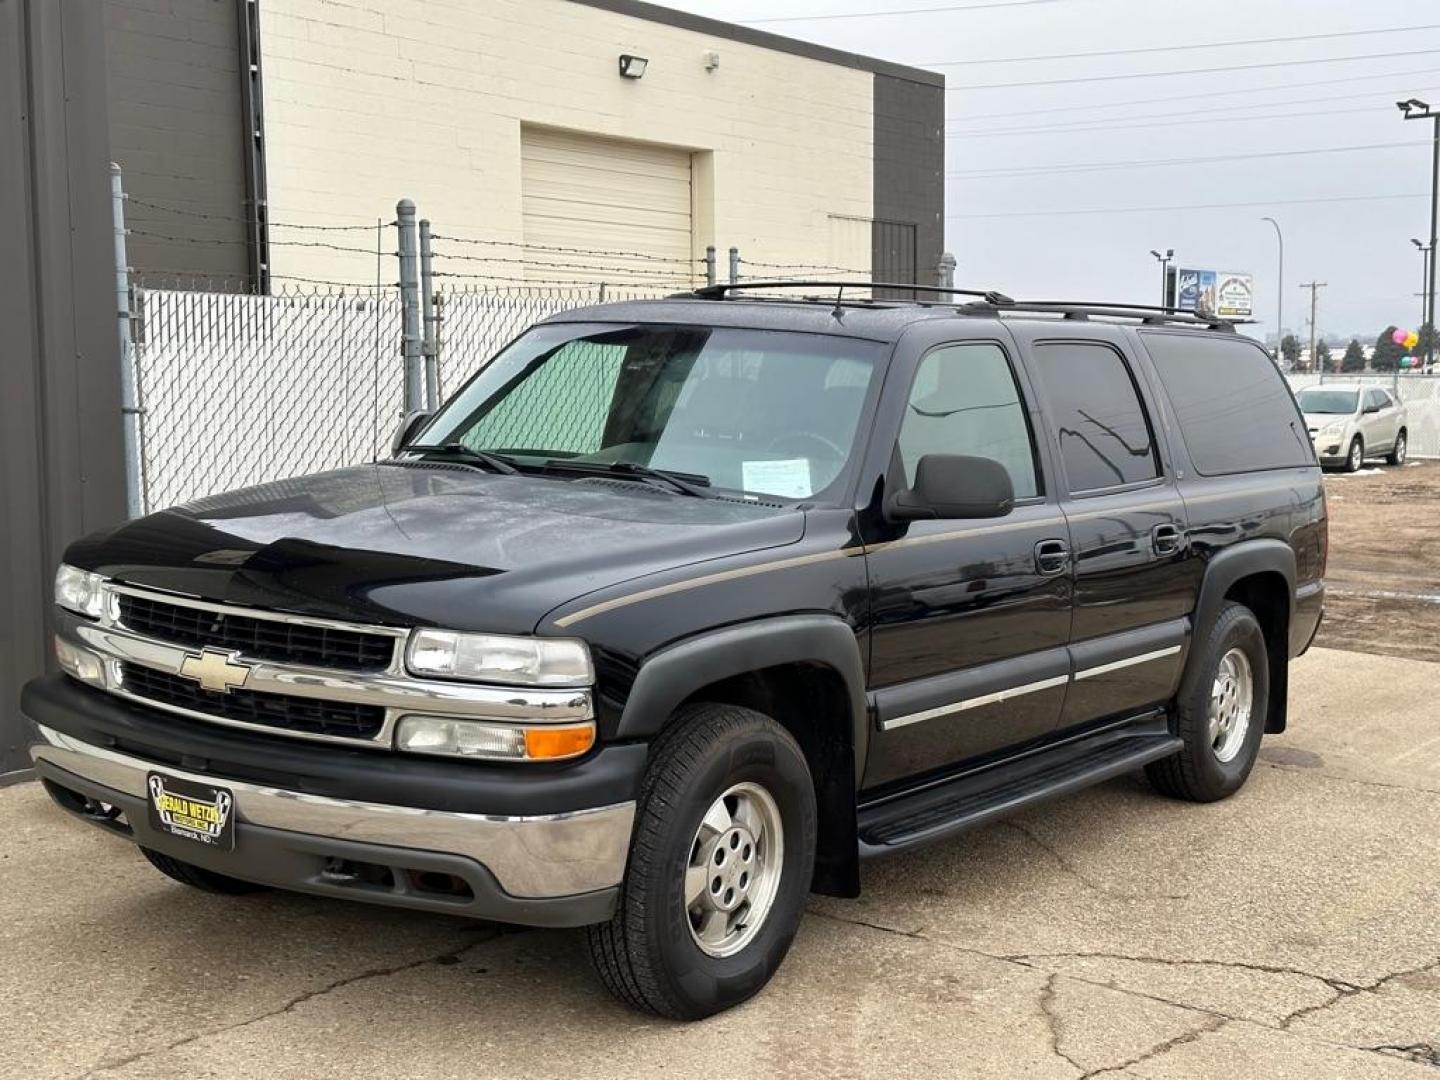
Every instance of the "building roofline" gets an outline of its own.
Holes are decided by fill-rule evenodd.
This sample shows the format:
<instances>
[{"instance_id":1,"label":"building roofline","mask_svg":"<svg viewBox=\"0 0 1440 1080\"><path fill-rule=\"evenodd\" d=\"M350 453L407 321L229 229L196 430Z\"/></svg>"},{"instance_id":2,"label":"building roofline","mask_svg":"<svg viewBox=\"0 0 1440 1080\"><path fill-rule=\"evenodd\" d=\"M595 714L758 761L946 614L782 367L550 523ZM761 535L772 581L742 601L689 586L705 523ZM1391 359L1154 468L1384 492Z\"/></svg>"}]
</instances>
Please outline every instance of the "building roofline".
<instances>
[{"instance_id":1,"label":"building roofline","mask_svg":"<svg viewBox=\"0 0 1440 1080\"><path fill-rule=\"evenodd\" d=\"M827 47L740 25L693 14L638 0L570 0L575 3L728 40L926 85L944 87L944 74Z\"/></svg>"}]
</instances>

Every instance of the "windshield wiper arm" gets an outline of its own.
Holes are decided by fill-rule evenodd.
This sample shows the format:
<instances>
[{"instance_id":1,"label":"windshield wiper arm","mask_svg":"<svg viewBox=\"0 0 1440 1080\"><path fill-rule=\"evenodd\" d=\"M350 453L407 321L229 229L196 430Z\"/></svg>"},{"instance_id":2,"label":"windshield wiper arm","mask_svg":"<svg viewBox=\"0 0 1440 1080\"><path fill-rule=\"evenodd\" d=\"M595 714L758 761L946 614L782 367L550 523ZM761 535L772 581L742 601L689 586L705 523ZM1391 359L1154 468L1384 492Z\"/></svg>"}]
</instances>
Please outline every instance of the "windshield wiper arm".
<instances>
[{"instance_id":1,"label":"windshield wiper arm","mask_svg":"<svg viewBox=\"0 0 1440 1080\"><path fill-rule=\"evenodd\" d=\"M452 442L439 445L417 445L404 448L417 453L438 454L457 457L483 465L496 472L509 475L518 475L520 471L511 459L503 455L474 449L460 442Z\"/></svg>"},{"instance_id":2,"label":"windshield wiper arm","mask_svg":"<svg viewBox=\"0 0 1440 1080\"><path fill-rule=\"evenodd\" d=\"M631 462L596 462L561 459L551 459L546 466L558 470L590 473L600 475L615 475L626 476L664 486L675 493L698 498L717 498L717 494L708 489L711 483L710 478L701 474L681 473L657 469Z\"/></svg>"}]
</instances>

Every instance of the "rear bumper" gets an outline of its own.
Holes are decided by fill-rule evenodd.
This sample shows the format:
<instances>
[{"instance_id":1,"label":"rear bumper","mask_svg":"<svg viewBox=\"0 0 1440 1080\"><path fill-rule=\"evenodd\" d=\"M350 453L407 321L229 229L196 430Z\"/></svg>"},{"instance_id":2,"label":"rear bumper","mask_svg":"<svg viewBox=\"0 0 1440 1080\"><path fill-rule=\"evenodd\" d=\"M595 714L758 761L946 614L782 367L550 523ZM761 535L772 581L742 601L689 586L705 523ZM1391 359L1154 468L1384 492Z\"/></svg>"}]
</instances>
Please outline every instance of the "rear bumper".
<instances>
[{"instance_id":1,"label":"rear bumper","mask_svg":"<svg viewBox=\"0 0 1440 1080\"><path fill-rule=\"evenodd\" d=\"M153 721L178 739L195 741L188 751L146 742L160 737L144 727L153 717L68 682L44 679L28 686L21 706L31 728L30 752L37 774L61 808L138 844L233 877L293 890L531 925L574 927L609 918L626 865L635 804L630 784L611 777L599 790L613 795L583 806L582 791L594 796L593 784L575 776L606 753L568 770L522 776L526 807L510 787L520 770L496 777L481 765L462 798L447 762L396 760L401 756L307 745L299 750L313 766L346 767L349 754L361 755L356 778L274 768L271 776L258 775L245 761L200 753L215 734L167 717ZM149 823L147 777L152 771L190 782L226 788L234 795L235 845L227 852L160 831ZM425 771L429 765L434 779L425 799L397 800L385 796L406 788L387 773ZM116 738L116 710L141 726ZM108 803L120 817L96 813L93 802ZM221 744L238 738L225 731Z\"/></svg>"}]
</instances>

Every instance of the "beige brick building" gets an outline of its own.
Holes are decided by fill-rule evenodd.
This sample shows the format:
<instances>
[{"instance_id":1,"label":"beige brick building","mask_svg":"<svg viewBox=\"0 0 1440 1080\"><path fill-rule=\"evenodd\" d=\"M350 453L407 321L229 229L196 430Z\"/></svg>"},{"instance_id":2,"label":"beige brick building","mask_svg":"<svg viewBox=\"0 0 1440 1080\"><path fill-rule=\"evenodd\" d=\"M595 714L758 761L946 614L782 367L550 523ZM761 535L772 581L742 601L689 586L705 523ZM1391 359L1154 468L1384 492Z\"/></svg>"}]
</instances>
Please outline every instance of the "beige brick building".
<instances>
[{"instance_id":1,"label":"beige brick building","mask_svg":"<svg viewBox=\"0 0 1440 1080\"><path fill-rule=\"evenodd\" d=\"M133 198L133 262L143 271L194 271L256 279L375 282L375 230L318 234L300 225L363 225L392 220L396 199L410 196L434 225L441 271L502 283L629 279L679 285L698 273L706 245L740 248L749 276L792 275L804 266L843 268L893 280L932 280L943 220L943 78L939 76L628 0L142 0L108 0L114 150ZM640 79L621 73L622 55L648 61Z\"/></svg>"}]
</instances>

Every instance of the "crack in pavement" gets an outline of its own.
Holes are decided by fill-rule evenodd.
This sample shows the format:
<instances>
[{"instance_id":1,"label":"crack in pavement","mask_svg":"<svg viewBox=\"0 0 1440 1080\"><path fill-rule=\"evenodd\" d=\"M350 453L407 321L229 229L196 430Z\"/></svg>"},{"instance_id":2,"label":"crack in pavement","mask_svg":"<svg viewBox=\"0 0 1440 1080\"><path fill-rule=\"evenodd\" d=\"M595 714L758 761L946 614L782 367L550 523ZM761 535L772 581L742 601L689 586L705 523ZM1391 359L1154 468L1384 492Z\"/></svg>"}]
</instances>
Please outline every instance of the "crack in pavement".
<instances>
[{"instance_id":1,"label":"crack in pavement","mask_svg":"<svg viewBox=\"0 0 1440 1080\"><path fill-rule=\"evenodd\" d=\"M1364 1048L1387 1056L1399 1056L1423 1064L1440 1067L1440 1045L1419 1043L1410 1045L1388 1044Z\"/></svg>"},{"instance_id":2,"label":"crack in pavement","mask_svg":"<svg viewBox=\"0 0 1440 1080\"><path fill-rule=\"evenodd\" d=\"M458 962L465 953L502 935L498 928L495 933L457 948L452 947L441 953L382 968L375 968L342 977L324 985L296 995L278 1007L242 1020L186 1035L163 1045L142 1050L117 1058L100 1060L81 1073L82 1080L157 1056L213 1036L228 1033L291 1012L304 1003L364 981L387 977L432 964L450 965Z\"/></svg>"},{"instance_id":3,"label":"crack in pavement","mask_svg":"<svg viewBox=\"0 0 1440 1080\"><path fill-rule=\"evenodd\" d=\"M1061 1046L1062 1032L1062 1023L1056 1007L1056 984L1062 976L1058 972L1050 974L1040 994L1039 1005L1040 1011L1046 1022L1049 1034L1049 1041L1052 1052L1083 1074L1087 1072L1086 1068L1069 1055Z\"/></svg>"},{"instance_id":4,"label":"crack in pavement","mask_svg":"<svg viewBox=\"0 0 1440 1080\"><path fill-rule=\"evenodd\" d=\"M1294 775L1308 776L1332 782L1410 793L1433 797L1440 796L1440 790L1430 788L1343 776L1322 769L1302 768L1262 760L1256 762L1256 766L1262 766L1267 769Z\"/></svg>"},{"instance_id":5,"label":"crack in pavement","mask_svg":"<svg viewBox=\"0 0 1440 1080\"><path fill-rule=\"evenodd\" d=\"M1159 1057L1178 1047L1194 1042L1207 1035L1218 1031L1231 1021L1227 1018L1216 1014L1208 1023L1197 1029L1162 1041L1136 1057L1120 1063L1085 1072L1078 1080L1088 1080L1111 1073L1121 1072Z\"/></svg>"},{"instance_id":6,"label":"crack in pavement","mask_svg":"<svg viewBox=\"0 0 1440 1080\"><path fill-rule=\"evenodd\" d=\"M1127 1069L1215 1031L1232 1022L1251 1024L1268 1030L1288 1033L1293 1022L1323 1011L1354 995L1379 992L1391 981L1440 969L1440 959L1389 973L1369 983L1361 984L1292 967L1243 961L1187 960L1099 951L1087 952L1024 954L997 954L928 937L920 930L904 930L861 919L847 917L812 909L809 914L837 922L895 935L959 953L1014 965L1049 976L1041 994L1040 1008L1048 1024L1052 1051L1082 1072L1081 1080ZM1174 1000L1155 994L1069 972L1047 971L1036 962L1042 960L1099 959L1152 964L1173 967L1212 967L1305 978L1325 985L1333 994L1326 1002L1302 1007L1282 1018L1277 1025ZM1054 1013L1056 980L1060 977L1206 1016L1206 1026L1161 1043L1135 1060L1087 1072L1059 1047L1059 1017ZM1329 1039L1312 1033L1300 1036L1337 1047L1394 1057L1398 1054L1439 1053L1431 1044L1362 1046ZM1440 1067L1440 1062L1417 1056L1414 1060Z\"/></svg>"},{"instance_id":7,"label":"crack in pavement","mask_svg":"<svg viewBox=\"0 0 1440 1080\"><path fill-rule=\"evenodd\" d=\"M1088 888L1104 895L1126 899L1152 899L1183 900L1189 898L1188 894L1176 894L1157 892L1135 892L1116 888L1101 882L1096 882L1078 868L1058 849L1018 822L1008 820L997 823L1000 827L1007 828L1019 833L1051 857L1061 870Z\"/></svg>"}]
</instances>

